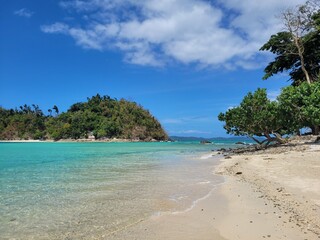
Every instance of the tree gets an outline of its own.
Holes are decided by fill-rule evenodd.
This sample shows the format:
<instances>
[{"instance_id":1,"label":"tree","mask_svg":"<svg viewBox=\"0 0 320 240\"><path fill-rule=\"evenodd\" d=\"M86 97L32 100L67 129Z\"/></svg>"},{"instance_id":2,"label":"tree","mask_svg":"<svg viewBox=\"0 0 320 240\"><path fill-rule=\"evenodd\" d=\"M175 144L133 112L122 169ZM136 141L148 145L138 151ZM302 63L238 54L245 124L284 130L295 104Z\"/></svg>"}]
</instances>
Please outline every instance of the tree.
<instances>
[{"instance_id":1,"label":"tree","mask_svg":"<svg viewBox=\"0 0 320 240\"><path fill-rule=\"evenodd\" d=\"M290 86L282 89L282 91L278 98L280 113L282 114L281 118L284 122L283 124L291 128L291 131L297 131L302 128L307 127L311 129L314 135L319 135L320 117L320 82L316 82L311 84L303 83L298 86Z\"/></svg>"},{"instance_id":2,"label":"tree","mask_svg":"<svg viewBox=\"0 0 320 240\"><path fill-rule=\"evenodd\" d=\"M56 105L51 109L48 110L50 116L45 116L38 105L33 104L31 107L26 104L15 110L7 110L0 107L0 139L38 139L47 138L56 140L70 138L76 139L81 138L86 138L89 133L93 133L96 138L138 138L142 140L149 139L165 140L169 138L158 121L149 112L137 104L123 99L119 100L113 99L108 96L101 96L97 95L87 99L87 102L76 103L71 106L67 112L59 114L59 110ZM51 117L52 111L56 113L55 118Z\"/></svg>"},{"instance_id":3,"label":"tree","mask_svg":"<svg viewBox=\"0 0 320 240\"><path fill-rule=\"evenodd\" d=\"M279 116L279 112L278 103L275 101L270 101L267 97L266 89L258 89L253 93L249 92L244 98L240 104L240 106L230 109L225 113L220 113L218 117L219 120L225 122L224 128L228 134L232 134L238 136L247 136L251 138L259 144L265 146L269 145L272 142L285 143L285 141L282 137L282 134L285 133L282 125L281 124L282 122ZM265 140L261 141L255 136L261 137L265 137Z\"/></svg>"},{"instance_id":4,"label":"tree","mask_svg":"<svg viewBox=\"0 0 320 240\"><path fill-rule=\"evenodd\" d=\"M59 110L57 106L55 104L52 109L55 111L56 115L60 114L59 113Z\"/></svg>"},{"instance_id":5,"label":"tree","mask_svg":"<svg viewBox=\"0 0 320 240\"><path fill-rule=\"evenodd\" d=\"M265 70L264 80L280 72L289 71L290 78L293 82L293 85L298 85L304 81L311 83L318 80L320 69L320 35L319 0L307 1L305 5L300 5L293 9L289 9L282 13L281 19L282 18L285 31L283 31L271 36L268 42L262 46L260 50L273 52L276 55L275 60L269 63Z\"/></svg>"}]
</instances>

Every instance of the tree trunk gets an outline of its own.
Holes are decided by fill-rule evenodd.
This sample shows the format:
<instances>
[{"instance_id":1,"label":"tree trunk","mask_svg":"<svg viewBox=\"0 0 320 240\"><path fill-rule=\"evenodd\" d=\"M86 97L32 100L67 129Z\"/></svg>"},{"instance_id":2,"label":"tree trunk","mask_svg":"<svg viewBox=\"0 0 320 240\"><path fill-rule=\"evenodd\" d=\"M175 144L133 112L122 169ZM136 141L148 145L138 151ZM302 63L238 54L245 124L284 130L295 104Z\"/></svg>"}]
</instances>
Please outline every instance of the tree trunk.
<instances>
[{"instance_id":1,"label":"tree trunk","mask_svg":"<svg viewBox=\"0 0 320 240\"><path fill-rule=\"evenodd\" d=\"M315 135L319 135L320 131L320 126L316 125L314 126L313 126L312 130L312 134Z\"/></svg>"},{"instance_id":2,"label":"tree trunk","mask_svg":"<svg viewBox=\"0 0 320 240\"><path fill-rule=\"evenodd\" d=\"M277 133L273 133L277 141L281 144L283 144L287 142L285 139L283 139L281 135Z\"/></svg>"},{"instance_id":3,"label":"tree trunk","mask_svg":"<svg viewBox=\"0 0 320 240\"><path fill-rule=\"evenodd\" d=\"M268 146L271 142L275 142L274 141L279 143L282 144L286 143L286 140L282 138L280 134L276 133L271 133L276 137L271 137L269 133L266 133L264 134L265 136L268 140L267 144Z\"/></svg>"},{"instance_id":4,"label":"tree trunk","mask_svg":"<svg viewBox=\"0 0 320 240\"><path fill-rule=\"evenodd\" d=\"M301 68L306 78L306 82L307 80L308 84L311 84L311 82L309 74L305 67L305 63L303 54L304 52L303 46L300 42L300 38L296 36L294 36L294 42L297 48L299 57L300 59L301 64Z\"/></svg>"},{"instance_id":5,"label":"tree trunk","mask_svg":"<svg viewBox=\"0 0 320 240\"><path fill-rule=\"evenodd\" d=\"M261 142L257 139L252 136L249 136L250 138L254 140L254 141L260 145L263 143Z\"/></svg>"}]
</instances>

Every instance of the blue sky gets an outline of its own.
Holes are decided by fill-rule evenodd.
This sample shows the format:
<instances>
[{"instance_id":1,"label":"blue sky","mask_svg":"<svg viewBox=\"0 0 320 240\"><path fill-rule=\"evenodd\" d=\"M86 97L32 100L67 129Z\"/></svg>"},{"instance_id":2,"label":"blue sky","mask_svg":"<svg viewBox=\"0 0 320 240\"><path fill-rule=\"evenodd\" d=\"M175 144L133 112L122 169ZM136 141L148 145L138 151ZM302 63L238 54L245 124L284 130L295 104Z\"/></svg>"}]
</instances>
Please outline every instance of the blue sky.
<instances>
[{"instance_id":1,"label":"blue sky","mask_svg":"<svg viewBox=\"0 0 320 240\"><path fill-rule=\"evenodd\" d=\"M56 104L61 111L66 111L72 103L84 101L95 93L136 101L156 116L170 135L211 137L226 136L222 124L217 119L218 114L239 103L246 93L260 87L267 88L271 98L275 96L281 87L288 85L286 73L266 81L262 81L263 69L272 58L271 54L259 52L258 49L267 41L271 34L281 30L281 24L275 16L283 9L304 2L300 0L271 0L262 2L254 0L218 0L214 1L196 0L142 0L138 1L128 0L111 1L107 0L69 0L65 1L49 0L14 0L4 2L0 10L0 106L7 108L13 108L25 104L38 104L44 111Z\"/></svg>"}]
</instances>

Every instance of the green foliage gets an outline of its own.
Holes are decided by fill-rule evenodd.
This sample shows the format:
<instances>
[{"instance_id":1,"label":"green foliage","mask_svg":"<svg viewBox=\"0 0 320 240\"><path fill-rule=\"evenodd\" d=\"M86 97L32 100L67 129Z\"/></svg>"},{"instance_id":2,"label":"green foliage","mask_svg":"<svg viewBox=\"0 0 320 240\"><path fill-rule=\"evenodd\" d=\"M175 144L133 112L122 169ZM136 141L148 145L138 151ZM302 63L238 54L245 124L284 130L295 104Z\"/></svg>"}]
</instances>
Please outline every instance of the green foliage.
<instances>
[{"instance_id":1,"label":"green foliage","mask_svg":"<svg viewBox=\"0 0 320 240\"><path fill-rule=\"evenodd\" d=\"M281 94L278 98L280 110L282 115L282 119L286 120L285 124L293 131L304 127L308 127L312 129L314 134L319 134L316 132L317 126L320 126L320 82L316 82L311 84L303 83L301 85L294 87L295 86L290 86L283 89Z\"/></svg>"},{"instance_id":2,"label":"green foliage","mask_svg":"<svg viewBox=\"0 0 320 240\"><path fill-rule=\"evenodd\" d=\"M41 110L40 110L38 105L34 105L30 106L26 105L20 107L18 111L18 109L12 110L14 109L7 110L3 108L0 108L0 139L42 139L45 135L45 120L46 118Z\"/></svg>"},{"instance_id":3,"label":"green foliage","mask_svg":"<svg viewBox=\"0 0 320 240\"><path fill-rule=\"evenodd\" d=\"M277 101L271 101L267 98L266 89L259 89L253 93L248 93L244 98L239 106L228 110L226 113L220 113L218 117L219 120L225 122L224 128L225 128L228 134L232 134L238 136L248 136L256 140L254 136L265 136L267 145L272 141L276 141L282 143L284 142L281 136L285 134L293 134L299 132L299 129L307 127L310 128L315 135L319 134L320 118L320 82L316 82L311 84L305 82L298 86L290 86L283 88L281 94L278 96Z\"/></svg>"},{"instance_id":4,"label":"green foliage","mask_svg":"<svg viewBox=\"0 0 320 240\"><path fill-rule=\"evenodd\" d=\"M298 85L302 82L306 81L305 76L302 70L299 56L291 53L297 50L293 50L295 48L291 34L287 32L280 32L275 35L272 35L269 41L265 44L264 44L260 50L269 51L276 55L275 60L269 63L265 69L265 74L263 79L267 79L272 76L278 73L289 71L290 79L293 83L293 85ZM318 80L318 76L320 69L320 33L318 30L315 32L311 32L303 38L304 48L304 53L305 67L310 75L313 82Z\"/></svg>"},{"instance_id":5,"label":"green foliage","mask_svg":"<svg viewBox=\"0 0 320 240\"><path fill-rule=\"evenodd\" d=\"M310 77L311 82L319 81L320 63L320 12L316 10L313 14L308 23L302 23L301 29L305 29L305 34L301 35L294 35L298 33L286 31L280 32L270 37L269 41L262 46L260 50L269 51L276 55L275 59L267 65L263 79L267 79L275 74L288 71L293 85L298 85L307 80L301 64L301 58L298 53L297 45L295 43L295 38L299 43L301 52L303 56L304 66ZM298 10L303 11L303 7ZM299 14L304 14L304 12L300 12Z\"/></svg>"},{"instance_id":6,"label":"green foliage","mask_svg":"<svg viewBox=\"0 0 320 240\"><path fill-rule=\"evenodd\" d=\"M219 120L225 122L224 128L226 129L227 133L239 136L246 135L255 139L254 136L265 136L267 144L275 139L278 142L284 142L281 135L287 134L300 133L300 129L306 127L311 128L313 134L318 135L320 131L320 33L320 20L319 1L308 1L304 4L299 6L294 10L289 9L283 13L284 25L287 31L280 32L271 36L268 42L264 44L260 50L269 51L276 55L275 59L267 65L263 79L266 79L280 72L288 71L293 84L283 89L276 101L269 101L265 89L259 89L254 93L250 93L244 98L239 106L219 115Z\"/></svg>"},{"instance_id":7,"label":"green foliage","mask_svg":"<svg viewBox=\"0 0 320 240\"><path fill-rule=\"evenodd\" d=\"M87 102L73 104L67 112L59 114L58 108L55 104L53 108L55 115L53 118L52 111L48 111L50 115L45 117L42 112L36 104L33 108L26 105L20 107L20 110L7 110L0 107L0 139L40 139L45 138L57 140L70 138L73 139L86 138L90 135L94 135L96 139L107 138L118 138L148 140L154 139L159 140L166 140L168 137L158 121L146 110L141 106L133 102L122 99L119 101L108 96L102 96L98 95L88 98Z\"/></svg>"},{"instance_id":8,"label":"green foliage","mask_svg":"<svg viewBox=\"0 0 320 240\"><path fill-rule=\"evenodd\" d=\"M224 128L225 128L228 134L232 134L238 136L243 136L245 135L250 137L257 141L253 136L263 136L267 138L267 143L274 141L283 142L283 139L280 137L283 129L284 129L281 124L282 122L279 116L279 112L278 103L274 101L270 101L267 97L266 89L259 89L253 93L249 92L244 98L240 104L240 106L230 109L225 113L219 113L218 119L225 122Z\"/></svg>"}]
</instances>

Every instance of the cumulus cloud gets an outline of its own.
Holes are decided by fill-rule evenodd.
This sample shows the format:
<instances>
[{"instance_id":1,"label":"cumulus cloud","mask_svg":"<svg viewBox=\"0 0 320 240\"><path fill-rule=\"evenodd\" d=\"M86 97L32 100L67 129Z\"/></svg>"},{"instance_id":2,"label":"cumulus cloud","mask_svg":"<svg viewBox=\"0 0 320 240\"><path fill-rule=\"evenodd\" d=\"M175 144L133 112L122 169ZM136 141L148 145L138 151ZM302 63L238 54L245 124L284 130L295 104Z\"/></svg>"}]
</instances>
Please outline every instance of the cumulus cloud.
<instances>
[{"instance_id":1,"label":"cumulus cloud","mask_svg":"<svg viewBox=\"0 0 320 240\"><path fill-rule=\"evenodd\" d=\"M262 59L258 56L258 50L263 43L267 41L271 34L281 30L280 21L274 16L285 8L304 2L300 0L285 0L281 1L271 0L267 1L245 0L218 0L214 2L202 0L142 0L138 1L130 0L120 0L116 1L104 0L72 0L60 2L60 6L75 17L79 17L78 23L74 25L58 22L41 27L42 31L49 33L61 33L71 36L80 47L104 51L116 49L124 53L125 61L135 64L143 65L162 66L173 60L185 64L195 63L203 66L222 67L230 69L239 67L247 69L258 68Z\"/></svg>"},{"instance_id":2,"label":"cumulus cloud","mask_svg":"<svg viewBox=\"0 0 320 240\"><path fill-rule=\"evenodd\" d=\"M29 18L33 16L32 15L35 13L25 8L23 8L15 11L14 10L14 14L18 16L23 17Z\"/></svg>"},{"instance_id":3,"label":"cumulus cloud","mask_svg":"<svg viewBox=\"0 0 320 240\"><path fill-rule=\"evenodd\" d=\"M270 35L282 29L282 25L277 16L285 9L304 3L306 1L296 0L281 0L283 1L275 0L262 1L248 0L220 0L228 10L236 11L237 15L230 22L229 26L238 30L242 32L247 39L258 43L263 42L270 37Z\"/></svg>"}]
</instances>

